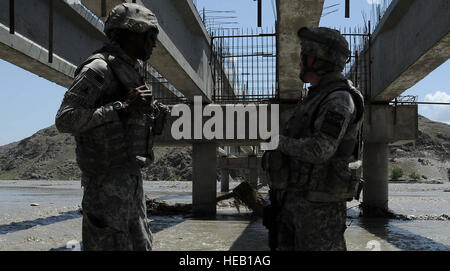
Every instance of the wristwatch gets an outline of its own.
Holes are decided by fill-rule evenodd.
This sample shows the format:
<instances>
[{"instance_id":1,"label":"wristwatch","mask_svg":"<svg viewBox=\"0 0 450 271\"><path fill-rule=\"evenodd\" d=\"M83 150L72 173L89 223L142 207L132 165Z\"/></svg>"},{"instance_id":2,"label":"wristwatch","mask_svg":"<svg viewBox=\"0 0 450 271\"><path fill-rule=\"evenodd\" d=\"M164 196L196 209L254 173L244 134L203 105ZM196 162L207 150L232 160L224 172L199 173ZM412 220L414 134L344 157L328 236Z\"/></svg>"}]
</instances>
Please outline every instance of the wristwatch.
<instances>
[{"instance_id":1,"label":"wristwatch","mask_svg":"<svg viewBox=\"0 0 450 271\"><path fill-rule=\"evenodd\" d=\"M119 101L117 101L112 104L114 110L119 111L123 109L124 107L123 103Z\"/></svg>"}]
</instances>

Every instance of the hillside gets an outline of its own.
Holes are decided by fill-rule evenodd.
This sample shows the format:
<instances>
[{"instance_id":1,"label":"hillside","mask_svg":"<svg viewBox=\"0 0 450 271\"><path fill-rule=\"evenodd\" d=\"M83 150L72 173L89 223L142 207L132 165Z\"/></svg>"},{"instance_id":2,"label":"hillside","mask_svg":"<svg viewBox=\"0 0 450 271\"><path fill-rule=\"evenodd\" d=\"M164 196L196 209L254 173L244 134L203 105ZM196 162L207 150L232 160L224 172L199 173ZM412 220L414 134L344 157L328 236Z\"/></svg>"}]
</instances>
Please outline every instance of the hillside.
<instances>
[{"instance_id":1,"label":"hillside","mask_svg":"<svg viewBox=\"0 0 450 271\"><path fill-rule=\"evenodd\" d=\"M58 133L55 126L50 126L23 140L0 147L0 180L27 179L71 180L80 178L81 174L75 159L75 142L72 136ZM448 181L448 175L450 164L450 126L446 124L432 121L419 115L419 137L416 143L412 143L400 146L391 146L390 169L397 167L404 169L405 178L411 173L419 173L424 181ZM148 168L143 171L144 180L173 180L190 181L192 176L191 159L192 151L190 147L157 147L154 149L155 155L155 162Z\"/></svg>"},{"instance_id":2,"label":"hillside","mask_svg":"<svg viewBox=\"0 0 450 271\"><path fill-rule=\"evenodd\" d=\"M50 126L21 141L0 147L0 179L39 179L62 180L80 179L81 173L76 163L75 154L75 141L73 137L67 134L62 134L57 131L55 126ZM191 180L191 149L187 147L181 148L156 147L154 150L155 154L155 160L154 164L143 172L144 179L151 180Z\"/></svg>"}]
</instances>

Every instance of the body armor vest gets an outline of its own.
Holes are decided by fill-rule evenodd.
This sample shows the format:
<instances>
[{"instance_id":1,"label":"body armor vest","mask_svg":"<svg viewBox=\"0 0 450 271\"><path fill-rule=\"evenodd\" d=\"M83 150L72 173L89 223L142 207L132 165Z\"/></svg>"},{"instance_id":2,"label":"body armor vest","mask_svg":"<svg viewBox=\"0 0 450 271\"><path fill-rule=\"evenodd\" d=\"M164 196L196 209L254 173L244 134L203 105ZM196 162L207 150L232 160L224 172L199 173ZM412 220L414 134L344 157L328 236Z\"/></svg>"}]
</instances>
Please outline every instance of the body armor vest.
<instances>
[{"instance_id":1,"label":"body armor vest","mask_svg":"<svg viewBox=\"0 0 450 271\"><path fill-rule=\"evenodd\" d=\"M308 200L318 202L335 202L353 199L356 191L359 180L347 166L359 158L358 138L363 119L364 106L363 102L363 98L359 91L354 88L348 80L341 79L328 84L308 96L298 104L293 115L286 124L283 135L297 139L301 138L312 137L314 130L314 123L317 117L320 104L324 101L327 96L336 91L348 91L352 96L355 106L355 112L352 119L347 128L344 136L335 154L326 162L322 164L314 164L301 161L293 157L286 156L280 152L274 156L282 156L278 160L282 159L280 164L284 164L284 170L280 169L280 177L286 181L276 184L278 178L272 181L274 188L306 192L305 195Z\"/></svg>"},{"instance_id":2,"label":"body armor vest","mask_svg":"<svg viewBox=\"0 0 450 271\"><path fill-rule=\"evenodd\" d=\"M119 120L107 123L103 125L77 135L75 137L77 144L77 159L81 170L87 174L98 174L104 173L115 168L133 168L137 169L147 164L153 160L151 123L148 115L143 112L135 111L126 116L120 116ZM101 52L93 55L77 68L76 75L80 72L83 67L96 59L100 59L106 61L109 67L113 72L115 79L108 88L103 89L99 99L96 104L96 108L117 101L124 101L130 88L135 88L144 84L142 76L129 64L111 54L105 52Z\"/></svg>"}]
</instances>

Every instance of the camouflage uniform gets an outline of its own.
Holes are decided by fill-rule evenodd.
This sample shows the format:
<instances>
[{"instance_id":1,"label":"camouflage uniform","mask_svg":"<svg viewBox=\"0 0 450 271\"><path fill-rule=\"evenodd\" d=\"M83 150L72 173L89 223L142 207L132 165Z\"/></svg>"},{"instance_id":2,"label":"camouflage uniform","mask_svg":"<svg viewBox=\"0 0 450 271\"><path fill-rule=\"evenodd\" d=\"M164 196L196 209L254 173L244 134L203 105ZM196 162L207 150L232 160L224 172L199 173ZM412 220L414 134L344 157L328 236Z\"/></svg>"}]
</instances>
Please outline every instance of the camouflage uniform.
<instances>
[{"instance_id":1,"label":"camouflage uniform","mask_svg":"<svg viewBox=\"0 0 450 271\"><path fill-rule=\"evenodd\" d=\"M280 136L278 148L275 152L269 153L267 158L263 158L269 169L269 182L271 189L271 202L278 210L275 217L275 234L270 237L276 240L274 246L279 250L346 250L344 235L346 218L346 201L354 197L358 179L353 176L348 164L355 161L359 134L362 122L363 106L363 97L340 72L346 62L341 59L335 67L326 63L319 63L319 67L308 67L322 76L319 84L309 88L308 96L299 103ZM312 55L323 56L316 51L308 52L308 46L316 46L305 42L301 45L303 51ZM321 34L324 28L313 28L311 32ZM331 34L333 38L337 34Z\"/></svg>"},{"instance_id":2,"label":"camouflage uniform","mask_svg":"<svg viewBox=\"0 0 450 271\"><path fill-rule=\"evenodd\" d=\"M75 73L75 80L66 93L55 120L59 132L74 134L77 145L76 151L78 163L82 172L82 184L84 191L82 203L83 213L82 233L84 250L152 250L152 236L146 216L146 208L140 169L153 160L152 143L152 120L144 109L128 113L119 112L112 105L116 102L125 100L129 89L144 85L143 77L138 73L139 62L130 58L115 42L108 41L106 45L78 67ZM122 4L112 10L106 23L105 32L122 27L137 32L146 32L151 28L158 29L156 19L152 13L143 7L133 4Z\"/></svg>"}]
</instances>

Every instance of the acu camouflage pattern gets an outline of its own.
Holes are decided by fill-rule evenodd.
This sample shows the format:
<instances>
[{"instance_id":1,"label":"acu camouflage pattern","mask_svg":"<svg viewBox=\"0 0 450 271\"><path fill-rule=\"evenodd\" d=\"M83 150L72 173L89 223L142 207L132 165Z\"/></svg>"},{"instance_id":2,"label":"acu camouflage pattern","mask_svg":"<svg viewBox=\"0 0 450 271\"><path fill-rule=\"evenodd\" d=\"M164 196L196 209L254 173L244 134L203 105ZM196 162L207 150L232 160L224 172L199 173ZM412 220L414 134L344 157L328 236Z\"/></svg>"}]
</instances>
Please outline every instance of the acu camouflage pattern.
<instances>
[{"instance_id":1,"label":"acu camouflage pattern","mask_svg":"<svg viewBox=\"0 0 450 271\"><path fill-rule=\"evenodd\" d=\"M278 249L297 250L345 250L344 234L346 213L345 201L355 195L356 184L347 165L355 160L354 152L363 119L363 96L339 73L331 73L323 77L319 85L310 88L307 97L297 105L293 115L289 120L280 138L276 156L282 157L285 162L281 163L277 173L270 175L271 165L269 165L269 181L271 189L277 196L271 200L276 206L280 206L281 213L276 217L279 226L276 232Z\"/></svg>"},{"instance_id":2,"label":"acu camouflage pattern","mask_svg":"<svg viewBox=\"0 0 450 271\"><path fill-rule=\"evenodd\" d=\"M352 173L347 165L355 160L355 148L358 142L358 137L363 118L363 97L342 75L335 73L324 77L320 85L310 89L308 96L297 105L293 115L287 123L279 142L278 150L288 158L283 169L290 172L284 179L279 179L272 181L274 188L301 191L308 191L307 198L312 201L323 202L337 202L355 197L356 181L352 179Z\"/></svg>"},{"instance_id":3,"label":"acu camouflage pattern","mask_svg":"<svg viewBox=\"0 0 450 271\"><path fill-rule=\"evenodd\" d=\"M146 32L151 29L153 29L159 32L158 23L156 16L148 9L141 5L133 3L125 3L118 5L112 9L105 23L104 31L107 35L114 29L123 29L128 30L132 32L142 33Z\"/></svg>"},{"instance_id":4,"label":"acu camouflage pattern","mask_svg":"<svg viewBox=\"0 0 450 271\"><path fill-rule=\"evenodd\" d=\"M298 34L301 39L301 53L303 54L315 56L320 60L315 64L317 69L321 70L321 64L333 63L334 67L333 71L341 72L344 68L350 55L349 46L345 38L336 30L324 27L315 27L313 28L304 28L300 29ZM326 63L321 63L322 60Z\"/></svg>"},{"instance_id":5,"label":"acu camouflage pattern","mask_svg":"<svg viewBox=\"0 0 450 271\"><path fill-rule=\"evenodd\" d=\"M134 171L130 170L112 170L107 175L87 176L82 177L85 184L82 204L83 214L82 229L83 249L87 251L118 250L129 250L150 251L152 248L152 236L146 216L146 210L145 199L142 187L142 178L139 170Z\"/></svg>"},{"instance_id":6,"label":"acu camouflage pattern","mask_svg":"<svg viewBox=\"0 0 450 271\"><path fill-rule=\"evenodd\" d=\"M85 249L106 250L151 249L151 234L146 221L145 206L142 202L143 187L139 169L153 160L152 144L152 123L145 112L136 111L128 115L118 114L111 105L116 101L124 101L128 90L144 84L142 77L137 70L137 63L130 60L120 48L114 45L108 44L98 53L91 57L77 69L75 81L66 93L56 117L55 124L60 132L74 134L77 145L76 151L77 160L83 175L82 184L84 188L83 207L83 240ZM118 78L115 71L119 67L123 77L128 79ZM92 211L92 217L98 218L99 224L92 221L89 216Z\"/></svg>"},{"instance_id":7,"label":"acu camouflage pattern","mask_svg":"<svg viewBox=\"0 0 450 271\"><path fill-rule=\"evenodd\" d=\"M283 251L346 251L346 244L344 234L346 227L346 206L345 202L331 203L314 203L309 201L304 198L301 192L294 191L278 190L275 197L284 202L281 211L277 217L277 223L276 240L277 238L276 250Z\"/></svg>"}]
</instances>

